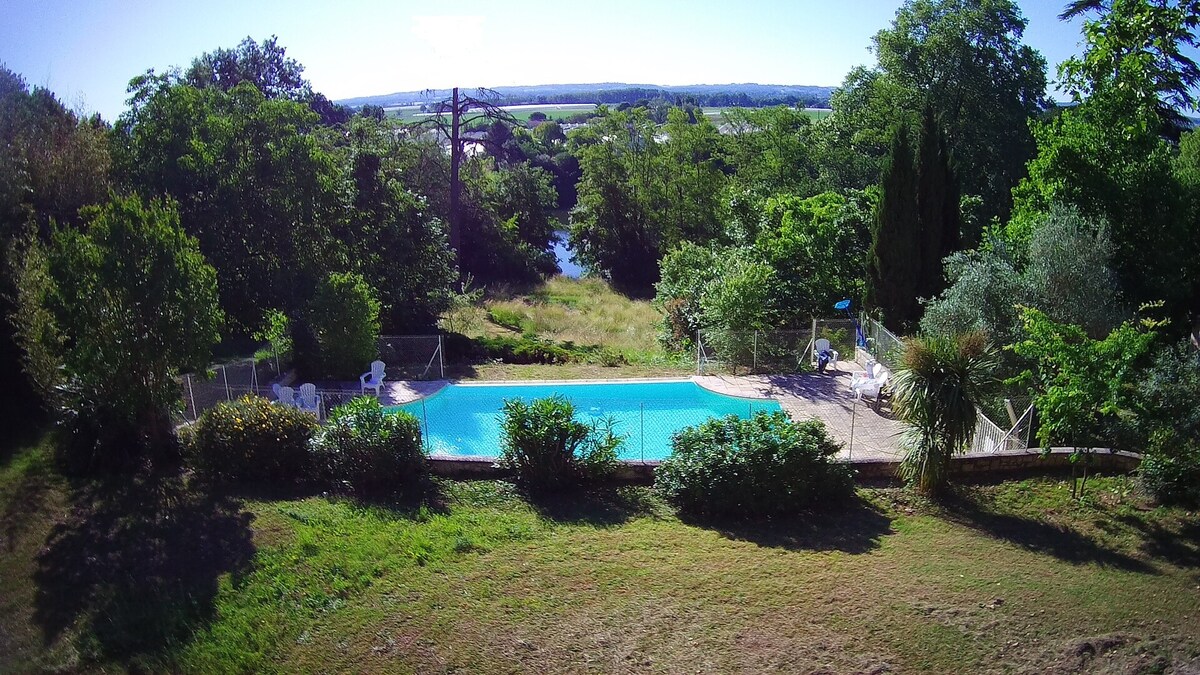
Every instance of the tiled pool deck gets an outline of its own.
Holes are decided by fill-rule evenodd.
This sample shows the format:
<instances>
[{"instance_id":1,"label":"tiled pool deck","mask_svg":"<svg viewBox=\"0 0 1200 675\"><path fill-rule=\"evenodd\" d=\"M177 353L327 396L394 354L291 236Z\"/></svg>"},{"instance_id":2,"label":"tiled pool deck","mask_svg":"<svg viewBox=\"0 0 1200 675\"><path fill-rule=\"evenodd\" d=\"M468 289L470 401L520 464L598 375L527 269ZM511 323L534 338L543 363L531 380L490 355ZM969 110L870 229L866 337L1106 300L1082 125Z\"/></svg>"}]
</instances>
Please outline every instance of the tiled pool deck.
<instances>
[{"instance_id":1,"label":"tiled pool deck","mask_svg":"<svg viewBox=\"0 0 1200 675\"><path fill-rule=\"evenodd\" d=\"M701 386L718 393L751 398L767 398L777 400L792 419L799 421L816 418L824 421L832 436L843 444L842 457L857 459L896 459L900 457L899 436L902 426L891 414L889 403L885 399L879 413L866 401L855 401L848 387L854 374L863 372L853 361L840 361L838 371L828 371L824 374L725 376L710 375L694 376L692 380ZM444 381L398 381L385 384L381 399L388 405L405 403L435 393L450 382ZM605 380L602 382L617 382L621 380Z\"/></svg>"}]
</instances>

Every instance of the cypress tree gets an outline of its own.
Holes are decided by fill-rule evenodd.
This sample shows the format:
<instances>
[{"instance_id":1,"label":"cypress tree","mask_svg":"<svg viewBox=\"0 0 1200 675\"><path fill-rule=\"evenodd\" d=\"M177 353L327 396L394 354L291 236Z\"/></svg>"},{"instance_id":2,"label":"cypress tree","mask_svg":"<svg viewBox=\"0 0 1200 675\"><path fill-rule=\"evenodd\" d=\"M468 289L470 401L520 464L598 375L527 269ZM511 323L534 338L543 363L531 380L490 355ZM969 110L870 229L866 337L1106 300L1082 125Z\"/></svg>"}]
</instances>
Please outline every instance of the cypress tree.
<instances>
[{"instance_id":1,"label":"cypress tree","mask_svg":"<svg viewBox=\"0 0 1200 675\"><path fill-rule=\"evenodd\" d=\"M868 264L867 304L881 310L886 320L896 326L907 326L915 323L919 317L920 308L917 299L921 278L921 242L916 195L918 183L910 137L911 129L907 121L901 121L892 128L889 152L882 173L882 194L875 213Z\"/></svg>"},{"instance_id":2,"label":"cypress tree","mask_svg":"<svg viewBox=\"0 0 1200 675\"><path fill-rule=\"evenodd\" d=\"M961 224L960 193L945 137L938 124L932 107L926 106L923 113L916 166L917 176L916 204L920 239L920 272L916 295L922 298L933 298L946 288L942 260L959 249Z\"/></svg>"}]
</instances>

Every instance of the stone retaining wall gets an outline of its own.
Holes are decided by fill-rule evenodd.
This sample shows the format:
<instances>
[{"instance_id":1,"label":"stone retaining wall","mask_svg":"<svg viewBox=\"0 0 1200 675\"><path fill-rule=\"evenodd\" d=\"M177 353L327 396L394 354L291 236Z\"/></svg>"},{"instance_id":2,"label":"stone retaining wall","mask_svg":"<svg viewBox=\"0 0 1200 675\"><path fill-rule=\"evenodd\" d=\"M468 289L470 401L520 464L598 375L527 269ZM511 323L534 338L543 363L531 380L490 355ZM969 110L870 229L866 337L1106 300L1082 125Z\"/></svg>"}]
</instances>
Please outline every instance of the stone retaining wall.
<instances>
[{"instance_id":1,"label":"stone retaining wall","mask_svg":"<svg viewBox=\"0 0 1200 675\"><path fill-rule=\"evenodd\" d=\"M977 453L957 456L952 463L950 475L961 477L995 476L1045 470L1060 470L1071 466L1070 458L1072 448L1053 448L1046 456L1037 450L1016 454L989 454ZM492 458L481 458L437 456L430 458L431 470L436 475L457 478L501 478L507 475L506 471L496 466ZM877 482L894 480L899 465L898 461L871 459L851 460L858 482ZM1137 469L1141 456L1132 453L1100 449L1093 452L1091 470L1127 472ZM615 478L622 483L647 484L653 482L653 473L659 462L622 462Z\"/></svg>"}]
</instances>

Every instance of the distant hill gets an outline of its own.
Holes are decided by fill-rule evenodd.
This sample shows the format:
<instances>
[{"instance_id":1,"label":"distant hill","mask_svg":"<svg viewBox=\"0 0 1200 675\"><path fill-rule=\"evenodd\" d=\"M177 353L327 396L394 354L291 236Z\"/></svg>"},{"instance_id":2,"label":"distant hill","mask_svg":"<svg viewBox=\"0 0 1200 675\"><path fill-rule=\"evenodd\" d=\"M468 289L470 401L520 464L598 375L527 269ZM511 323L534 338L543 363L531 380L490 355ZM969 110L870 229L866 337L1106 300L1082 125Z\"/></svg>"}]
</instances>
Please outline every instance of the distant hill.
<instances>
[{"instance_id":1,"label":"distant hill","mask_svg":"<svg viewBox=\"0 0 1200 675\"><path fill-rule=\"evenodd\" d=\"M593 83L589 84L561 84L495 87L500 99L495 103L504 105L576 103L599 103L616 104L644 99L660 98L669 100L691 98L698 106L762 106L784 104L790 105L799 104L811 107L827 107L833 87L798 85L767 85L750 83L714 85L706 84L671 86L619 83ZM351 108L372 105L387 107L432 103L444 100L452 94L448 89L400 92L343 99L335 102ZM473 94L474 89L462 89Z\"/></svg>"}]
</instances>

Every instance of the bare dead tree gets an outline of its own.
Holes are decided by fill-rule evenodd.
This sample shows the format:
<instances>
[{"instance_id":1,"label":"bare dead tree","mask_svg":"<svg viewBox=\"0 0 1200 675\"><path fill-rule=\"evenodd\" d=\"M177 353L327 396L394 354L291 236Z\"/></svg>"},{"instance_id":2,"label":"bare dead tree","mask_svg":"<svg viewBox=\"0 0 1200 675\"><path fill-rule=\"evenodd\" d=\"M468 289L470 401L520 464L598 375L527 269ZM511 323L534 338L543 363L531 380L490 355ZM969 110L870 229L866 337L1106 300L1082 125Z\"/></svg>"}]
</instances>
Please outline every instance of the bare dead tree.
<instances>
[{"instance_id":1,"label":"bare dead tree","mask_svg":"<svg viewBox=\"0 0 1200 675\"><path fill-rule=\"evenodd\" d=\"M501 96L494 90L479 88L474 96L460 94L459 87L454 87L450 98L438 102L429 117L409 125L413 127L433 128L450 140L451 174L449 220L450 245L461 263L462 230L461 201L462 185L460 175L460 169L465 142L461 132L463 125L481 119L504 122L515 125L519 123L516 118L493 102Z\"/></svg>"}]
</instances>

